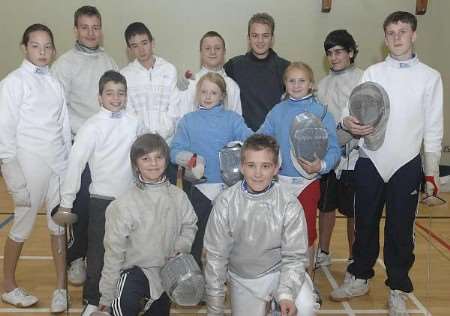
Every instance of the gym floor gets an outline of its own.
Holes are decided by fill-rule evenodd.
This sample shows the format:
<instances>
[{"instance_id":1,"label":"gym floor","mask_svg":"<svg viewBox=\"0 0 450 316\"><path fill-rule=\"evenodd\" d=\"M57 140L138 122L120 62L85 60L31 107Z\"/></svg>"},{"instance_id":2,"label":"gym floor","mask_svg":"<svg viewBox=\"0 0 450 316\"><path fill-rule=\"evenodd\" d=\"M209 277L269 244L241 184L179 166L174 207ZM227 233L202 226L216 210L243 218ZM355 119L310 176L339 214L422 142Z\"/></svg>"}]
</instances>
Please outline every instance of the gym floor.
<instances>
[{"instance_id":1,"label":"gym floor","mask_svg":"<svg viewBox=\"0 0 450 316\"><path fill-rule=\"evenodd\" d=\"M409 296L408 309L411 315L426 315L445 316L450 315L450 306L447 305L450 298L450 215L448 203L431 209L420 204L416 224L416 261L410 273L416 290ZM386 303L388 291L384 284L385 272L382 257L379 258L375 267L376 275L371 281L369 294L365 296L346 302L338 303L330 301L328 297L331 290L342 282L348 258L345 227L346 219L338 215L333 236L331 249L333 261L331 266L316 270L314 280L320 290L324 302L318 314L335 315L388 315ZM31 238L26 242L17 271L18 284L41 299L36 305L27 309L19 309L0 301L0 315L45 315L50 313L49 308L51 297L55 284L54 268L50 251L50 243L44 214L40 214ZM0 245L2 250L12 219L13 204L6 191L2 180L0 180ZM82 309L81 296L81 287L75 287L69 286L71 300L70 315L79 315ZM206 314L205 306L186 308L172 305L171 315L180 315L189 316ZM442 193L443 198L450 202L450 193ZM0 256L0 266L3 266L3 256ZM230 315L229 308L226 313Z\"/></svg>"}]
</instances>

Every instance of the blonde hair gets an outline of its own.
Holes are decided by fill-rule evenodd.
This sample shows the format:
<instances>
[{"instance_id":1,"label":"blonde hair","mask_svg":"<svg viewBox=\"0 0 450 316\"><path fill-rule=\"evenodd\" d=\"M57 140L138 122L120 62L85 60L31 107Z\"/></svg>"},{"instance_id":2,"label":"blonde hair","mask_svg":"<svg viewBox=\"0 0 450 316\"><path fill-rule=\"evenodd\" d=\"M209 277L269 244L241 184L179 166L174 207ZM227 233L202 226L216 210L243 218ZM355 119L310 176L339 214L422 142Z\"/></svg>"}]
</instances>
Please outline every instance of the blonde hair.
<instances>
[{"instance_id":1,"label":"blonde hair","mask_svg":"<svg viewBox=\"0 0 450 316\"><path fill-rule=\"evenodd\" d=\"M287 79L290 72L294 70L299 70L304 72L309 78L309 79L314 86L315 82L314 75L312 68L307 64L303 62L297 61L298 62L293 62L289 64L287 68L285 70L283 76L283 82L286 86ZM286 91L285 96L287 99L289 96ZM311 94L314 90L314 88L311 88Z\"/></svg>"},{"instance_id":2,"label":"blonde hair","mask_svg":"<svg viewBox=\"0 0 450 316\"><path fill-rule=\"evenodd\" d=\"M220 74L212 72L208 72L200 78L196 85L196 91L195 100L198 105L199 103L199 96L200 88L204 81L209 81L217 85L221 91L223 95L223 101L222 99L224 106L226 103L227 91L226 87L226 83L224 79Z\"/></svg>"}]
</instances>

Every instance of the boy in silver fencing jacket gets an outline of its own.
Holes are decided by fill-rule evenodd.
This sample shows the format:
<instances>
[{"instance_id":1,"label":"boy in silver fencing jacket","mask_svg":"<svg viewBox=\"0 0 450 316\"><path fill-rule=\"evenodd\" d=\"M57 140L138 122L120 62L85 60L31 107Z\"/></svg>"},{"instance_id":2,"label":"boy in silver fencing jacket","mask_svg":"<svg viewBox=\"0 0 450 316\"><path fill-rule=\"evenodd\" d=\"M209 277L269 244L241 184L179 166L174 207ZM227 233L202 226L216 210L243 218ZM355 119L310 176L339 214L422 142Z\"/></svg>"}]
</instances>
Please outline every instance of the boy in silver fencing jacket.
<instances>
[{"instance_id":1,"label":"boy in silver fencing jacket","mask_svg":"<svg viewBox=\"0 0 450 316\"><path fill-rule=\"evenodd\" d=\"M312 284L305 272L308 262L307 251L308 247L306 223L302 208L295 196L290 194L288 190L283 190L280 184L273 182L273 177L277 174L279 167L278 155L279 147L273 137L255 134L247 139L241 151L241 170L245 179L221 193L214 202L214 207L208 222L204 243L207 253L205 272L208 315L224 315L225 280L227 280L231 297L232 315L265 315L269 302L274 300L280 305L283 315L297 315L297 308L301 308L301 315L313 315L314 301L312 294Z\"/></svg>"},{"instance_id":2,"label":"boy in silver fencing jacket","mask_svg":"<svg viewBox=\"0 0 450 316\"><path fill-rule=\"evenodd\" d=\"M137 138L131 148L130 158L136 185L110 204L106 212L105 236L104 241L105 249L104 264L99 286L101 294L99 310L108 310L110 306L112 315L137 315L142 308L141 300L147 301L145 315L169 315L170 304L161 284L160 270L167 263L168 259L179 253L189 253L197 228L196 224L197 219L191 204L183 191L170 183L165 176L165 172L169 159L169 149L163 138L157 134L145 134Z\"/></svg>"}]
</instances>

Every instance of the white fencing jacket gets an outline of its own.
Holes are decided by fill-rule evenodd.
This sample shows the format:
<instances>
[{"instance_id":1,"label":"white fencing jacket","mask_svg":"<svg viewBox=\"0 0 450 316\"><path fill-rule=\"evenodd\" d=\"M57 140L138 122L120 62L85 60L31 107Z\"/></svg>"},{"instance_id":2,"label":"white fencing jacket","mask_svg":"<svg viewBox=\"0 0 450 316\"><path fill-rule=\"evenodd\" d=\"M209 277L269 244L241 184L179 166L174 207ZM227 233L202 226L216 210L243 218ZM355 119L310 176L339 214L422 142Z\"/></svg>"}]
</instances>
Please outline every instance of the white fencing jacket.
<instances>
[{"instance_id":1,"label":"white fencing jacket","mask_svg":"<svg viewBox=\"0 0 450 316\"><path fill-rule=\"evenodd\" d=\"M344 109L348 109L348 102L352 91L360 82L364 71L354 66L351 66L341 71L336 71L330 70L330 73L319 82L318 87L318 97L321 103L326 105L328 110L333 116L337 123L340 121ZM339 164L334 170L339 174L341 170L354 170L355 165L358 158L359 157L358 150L352 150L347 157L342 157ZM352 145L357 142L357 140L352 140Z\"/></svg>"},{"instance_id":2,"label":"white fencing jacket","mask_svg":"<svg viewBox=\"0 0 450 316\"><path fill-rule=\"evenodd\" d=\"M67 166L68 155L71 145L71 138L68 113L62 85L48 71L48 67L37 67L25 59L21 66L0 82L0 159L5 162L16 158L17 149L21 149L38 156L58 175L63 175Z\"/></svg>"},{"instance_id":3,"label":"white fencing jacket","mask_svg":"<svg viewBox=\"0 0 450 316\"><path fill-rule=\"evenodd\" d=\"M399 61L388 56L384 61L371 66L363 73L362 82L371 81L378 83L386 90L390 100L390 110L384 142L378 150L372 151L362 145L363 154L370 158L386 184L396 171L420 153L422 143L426 152L440 153L443 134L443 90L441 77L439 72L420 62L417 56L407 61Z\"/></svg>"},{"instance_id":4,"label":"white fencing jacket","mask_svg":"<svg viewBox=\"0 0 450 316\"><path fill-rule=\"evenodd\" d=\"M123 110L119 112L111 112L102 107L99 112L86 121L86 122L79 130L77 134L70 154L68 170L61 191L61 207L72 208L75 197L80 187L81 175L88 162L91 174L92 182L89 188L90 194L102 197L111 198L116 198L128 190L133 184L133 178L129 155L131 146L134 141L140 132L140 128L137 119Z\"/></svg>"}]
</instances>

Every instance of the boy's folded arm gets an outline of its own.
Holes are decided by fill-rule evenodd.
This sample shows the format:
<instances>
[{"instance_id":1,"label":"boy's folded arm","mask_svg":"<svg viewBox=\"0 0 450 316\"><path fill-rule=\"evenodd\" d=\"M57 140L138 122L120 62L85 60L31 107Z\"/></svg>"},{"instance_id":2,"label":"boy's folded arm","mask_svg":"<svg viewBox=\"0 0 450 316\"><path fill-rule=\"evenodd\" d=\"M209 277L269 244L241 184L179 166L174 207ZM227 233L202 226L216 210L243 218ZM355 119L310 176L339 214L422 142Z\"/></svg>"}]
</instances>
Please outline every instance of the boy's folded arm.
<instances>
[{"instance_id":1,"label":"boy's folded arm","mask_svg":"<svg viewBox=\"0 0 450 316\"><path fill-rule=\"evenodd\" d=\"M225 307L224 306L224 301L225 297L212 296L208 295L207 296L207 315L210 316L223 316L224 314Z\"/></svg>"},{"instance_id":2,"label":"boy's folded arm","mask_svg":"<svg viewBox=\"0 0 450 316\"><path fill-rule=\"evenodd\" d=\"M61 189L61 207L72 208L76 195L80 189L82 173L95 149L96 140L99 136L95 137L96 133L90 132L91 129L81 127L76 137L70 153L68 166L64 180Z\"/></svg>"},{"instance_id":3,"label":"boy's folded arm","mask_svg":"<svg viewBox=\"0 0 450 316\"><path fill-rule=\"evenodd\" d=\"M208 307L208 315L223 315L225 294L225 285L228 268L229 256L233 242L227 220L220 213L220 209L224 208L226 204L224 201L218 200L211 213L206 230L205 237L204 246L206 250L206 262L205 271L206 291Z\"/></svg>"},{"instance_id":4,"label":"boy's folded arm","mask_svg":"<svg viewBox=\"0 0 450 316\"><path fill-rule=\"evenodd\" d=\"M191 249L197 230L197 217L195 213L191 203L184 193L181 204L183 209L182 220L182 225L180 233L175 243L175 248L174 246L175 253L189 253Z\"/></svg>"},{"instance_id":5,"label":"boy's folded arm","mask_svg":"<svg viewBox=\"0 0 450 316\"><path fill-rule=\"evenodd\" d=\"M213 253L207 250L206 257L207 255L207 263L205 267L205 278L206 284L205 288L208 308L208 315L212 315L216 316L224 314L225 290L226 275L227 275L228 258Z\"/></svg>"},{"instance_id":6,"label":"boy's folded arm","mask_svg":"<svg viewBox=\"0 0 450 316\"><path fill-rule=\"evenodd\" d=\"M307 230L306 221L303 212L303 210L298 202L293 200L288 204L285 216L283 231L281 249L282 262L281 267L281 272L279 286L277 292L277 297L279 300L284 299L289 299L293 300L298 294L305 278L305 273L308 262L308 257L307 253L308 249Z\"/></svg>"}]
</instances>

